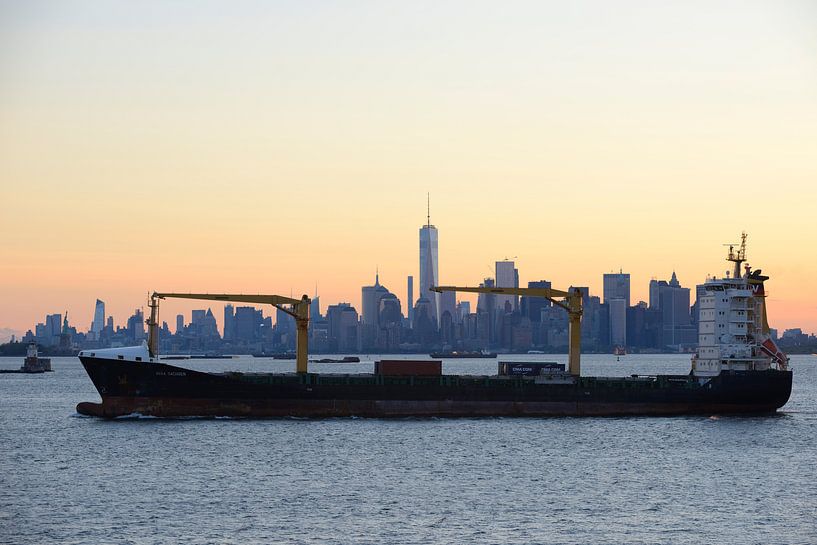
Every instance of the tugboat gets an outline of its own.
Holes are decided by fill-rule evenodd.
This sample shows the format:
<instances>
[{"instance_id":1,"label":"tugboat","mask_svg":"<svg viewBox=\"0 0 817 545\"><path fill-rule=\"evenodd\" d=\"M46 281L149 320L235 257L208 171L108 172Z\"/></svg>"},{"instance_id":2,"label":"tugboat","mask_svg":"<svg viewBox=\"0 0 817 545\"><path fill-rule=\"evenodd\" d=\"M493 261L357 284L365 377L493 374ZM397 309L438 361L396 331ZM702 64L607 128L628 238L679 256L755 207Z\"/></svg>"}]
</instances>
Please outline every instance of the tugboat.
<instances>
[{"instance_id":1,"label":"tugboat","mask_svg":"<svg viewBox=\"0 0 817 545\"><path fill-rule=\"evenodd\" d=\"M27 353L22 366L17 370L0 370L3 373L39 373L52 372L51 362L50 358L42 358L38 357L38 351L36 343L30 342L27 348Z\"/></svg>"},{"instance_id":2,"label":"tugboat","mask_svg":"<svg viewBox=\"0 0 817 545\"><path fill-rule=\"evenodd\" d=\"M635 375L627 377L590 377L581 375L580 357L582 294L576 287L566 291L547 288L433 287L433 291L456 291L542 297L568 312L569 353L566 371L558 364L536 366L525 363L524 371L501 369L497 375L444 375L440 360L397 360L376 362L373 374L320 374L308 372L307 344L310 299L306 296L299 300L275 295L249 295L153 293L150 304L150 345L80 352L79 358L101 397L101 403L85 402L77 404L78 413L109 418L136 413L164 417L205 416L272 417L327 417L344 416L389 417L557 416L771 414L786 404L791 394L792 376L787 359L768 334L763 283L768 277L741 265L745 260L745 235L738 253L730 249L728 260L736 264L731 278L707 280L700 298L699 345L690 373L673 375ZM178 298L270 304L296 318L296 373L207 373L169 365L158 360L158 313L159 299Z\"/></svg>"}]
</instances>

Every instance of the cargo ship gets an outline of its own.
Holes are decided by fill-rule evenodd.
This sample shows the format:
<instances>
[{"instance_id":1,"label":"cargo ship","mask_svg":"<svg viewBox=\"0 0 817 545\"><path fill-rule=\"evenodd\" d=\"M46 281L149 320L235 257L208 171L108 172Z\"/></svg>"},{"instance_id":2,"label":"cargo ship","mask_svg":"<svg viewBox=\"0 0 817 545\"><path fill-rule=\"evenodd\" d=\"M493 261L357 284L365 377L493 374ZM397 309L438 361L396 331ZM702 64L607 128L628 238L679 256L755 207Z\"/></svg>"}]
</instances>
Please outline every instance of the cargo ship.
<instances>
[{"instance_id":1,"label":"cargo ship","mask_svg":"<svg viewBox=\"0 0 817 545\"><path fill-rule=\"evenodd\" d=\"M295 299L274 295L248 295L153 293L150 304L149 343L136 347L81 351L79 358L101 397L101 402L78 403L78 413L109 418L135 414L162 417L210 416L247 417L430 417L637 415L730 414L766 414L775 412L789 400L793 377L786 357L770 336L766 313L764 282L769 278L745 265L745 236L738 252L730 248L728 260L734 263L734 272L723 278L707 278L700 300L699 343L689 374L617 377L590 377L580 375L580 352L582 296L578 288L565 291L546 288L434 287L436 291L484 292L544 297L568 312L570 348L567 365L500 362L497 375L445 375L440 360L380 360L371 374L318 374L308 372L307 343L310 298ZM271 304L294 317L297 325L296 373L208 373L162 363L158 355L158 302L169 297Z\"/></svg>"}]
</instances>

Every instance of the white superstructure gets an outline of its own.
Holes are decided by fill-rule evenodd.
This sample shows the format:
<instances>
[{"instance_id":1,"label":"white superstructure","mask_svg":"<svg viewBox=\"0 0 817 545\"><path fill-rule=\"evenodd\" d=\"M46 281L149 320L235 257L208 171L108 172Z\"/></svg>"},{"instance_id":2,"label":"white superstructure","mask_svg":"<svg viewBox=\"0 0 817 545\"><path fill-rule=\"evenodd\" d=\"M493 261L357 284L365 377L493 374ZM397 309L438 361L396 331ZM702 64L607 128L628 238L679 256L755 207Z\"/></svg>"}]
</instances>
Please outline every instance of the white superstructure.
<instances>
[{"instance_id":1,"label":"white superstructure","mask_svg":"<svg viewBox=\"0 0 817 545\"><path fill-rule=\"evenodd\" d=\"M147 343L143 341L140 345L134 346L98 349L90 349L79 352L78 356L83 357L91 357L103 359L120 360L131 362L158 362L158 358L151 357Z\"/></svg>"},{"instance_id":2,"label":"white superstructure","mask_svg":"<svg viewBox=\"0 0 817 545\"><path fill-rule=\"evenodd\" d=\"M764 281L769 278L761 275L761 270L753 271L747 264L741 272L741 265L745 260L745 234L740 248L736 253L731 246L728 259L735 264L734 271L725 278L708 278L703 286L703 292L698 299L699 320L698 329L698 349L692 360L692 371L697 376L716 376L723 370L760 371L772 368L783 369L787 368L788 358L779 349L770 335L766 315Z\"/></svg>"}]
</instances>

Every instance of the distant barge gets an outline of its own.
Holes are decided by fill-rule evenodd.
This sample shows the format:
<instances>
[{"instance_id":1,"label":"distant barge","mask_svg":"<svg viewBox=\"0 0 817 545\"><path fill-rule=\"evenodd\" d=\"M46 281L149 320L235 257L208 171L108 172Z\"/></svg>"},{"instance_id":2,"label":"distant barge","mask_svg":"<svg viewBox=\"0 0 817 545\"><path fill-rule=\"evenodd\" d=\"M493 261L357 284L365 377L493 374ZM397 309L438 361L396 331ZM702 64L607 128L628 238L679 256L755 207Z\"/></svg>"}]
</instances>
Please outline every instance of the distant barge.
<instances>
[{"instance_id":1,"label":"distant barge","mask_svg":"<svg viewBox=\"0 0 817 545\"><path fill-rule=\"evenodd\" d=\"M356 356L345 356L342 358L323 358L310 360L311 362L316 363L360 363L360 358Z\"/></svg>"},{"instance_id":2,"label":"distant barge","mask_svg":"<svg viewBox=\"0 0 817 545\"><path fill-rule=\"evenodd\" d=\"M449 352L436 352L429 354L433 358L443 358L447 359L454 358L496 358L498 353L482 351L451 351Z\"/></svg>"},{"instance_id":3,"label":"distant barge","mask_svg":"<svg viewBox=\"0 0 817 545\"><path fill-rule=\"evenodd\" d=\"M102 397L102 403L82 402L76 407L79 413L109 418L133 414L158 416L313 417L357 416L372 417L572 416L601 415L762 414L775 412L788 401L792 386L792 373L788 368L788 359L770 337L765 308L764 279L760 271L740 270L745 254L745 240L736 254L730 246L729 261L735 262L735 274L723 279L708 279L699 298L699 346L689 374L618 377L585 377L580 374L580 329L583 296L578 288L565 291L542 288L466 288L438 287L433 289L544 297L568 312L570 349L567 369L557 363L500 362L498 375L482 376L443 375L440 361L377 361L373 374L317 374L307 372L307 336L310 300L305 296L299 300L273 295L243 295L154 293L151 300L150 345L80 352L79 359ZM296 318L297 373L207 373L169 365L158 360L158 300L172 297L271 304Z\"/></svg>"}]
</instances>

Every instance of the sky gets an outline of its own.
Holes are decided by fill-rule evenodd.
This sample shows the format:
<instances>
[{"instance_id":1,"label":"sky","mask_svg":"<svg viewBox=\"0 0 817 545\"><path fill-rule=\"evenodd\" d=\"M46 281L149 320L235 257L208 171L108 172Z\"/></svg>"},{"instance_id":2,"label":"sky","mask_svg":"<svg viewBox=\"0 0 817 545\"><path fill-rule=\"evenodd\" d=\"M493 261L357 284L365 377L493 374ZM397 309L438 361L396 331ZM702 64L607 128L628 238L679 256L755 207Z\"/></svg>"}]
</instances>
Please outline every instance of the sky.
<instances>
[{"instance_id":1,"label":"sky","mask_svg":"<svg viewBox=\"0 0 817 545\"><path fill-rule=\"evenodd\" d=\"M359 307L361 286L372 284L377 268L382 283L406 302L406 275L418 276L418 229L426 220L426 197L431 194L431 222L438 227L440 284L477 285L503 257L516 260L522 283L546 278L559 288L583 284L601 296L602 273L621 270L632 275L632 301L648 300L648 280L676 275L689 288L727 270L724 243L735 242L747 230L749 263L767 273L771 327L817 331L817 220L817 3L803 1L679 2L226 2L4 2L0 9L0 330L24 332L49 313L69 312L69 321L83 331L90 325L96 297L120 324L155 291L315 294L316 284L323 306L345 300ZM175 315L206 303L165 301L162 315L172 326Z\"/></svg>"}]
</instances>

